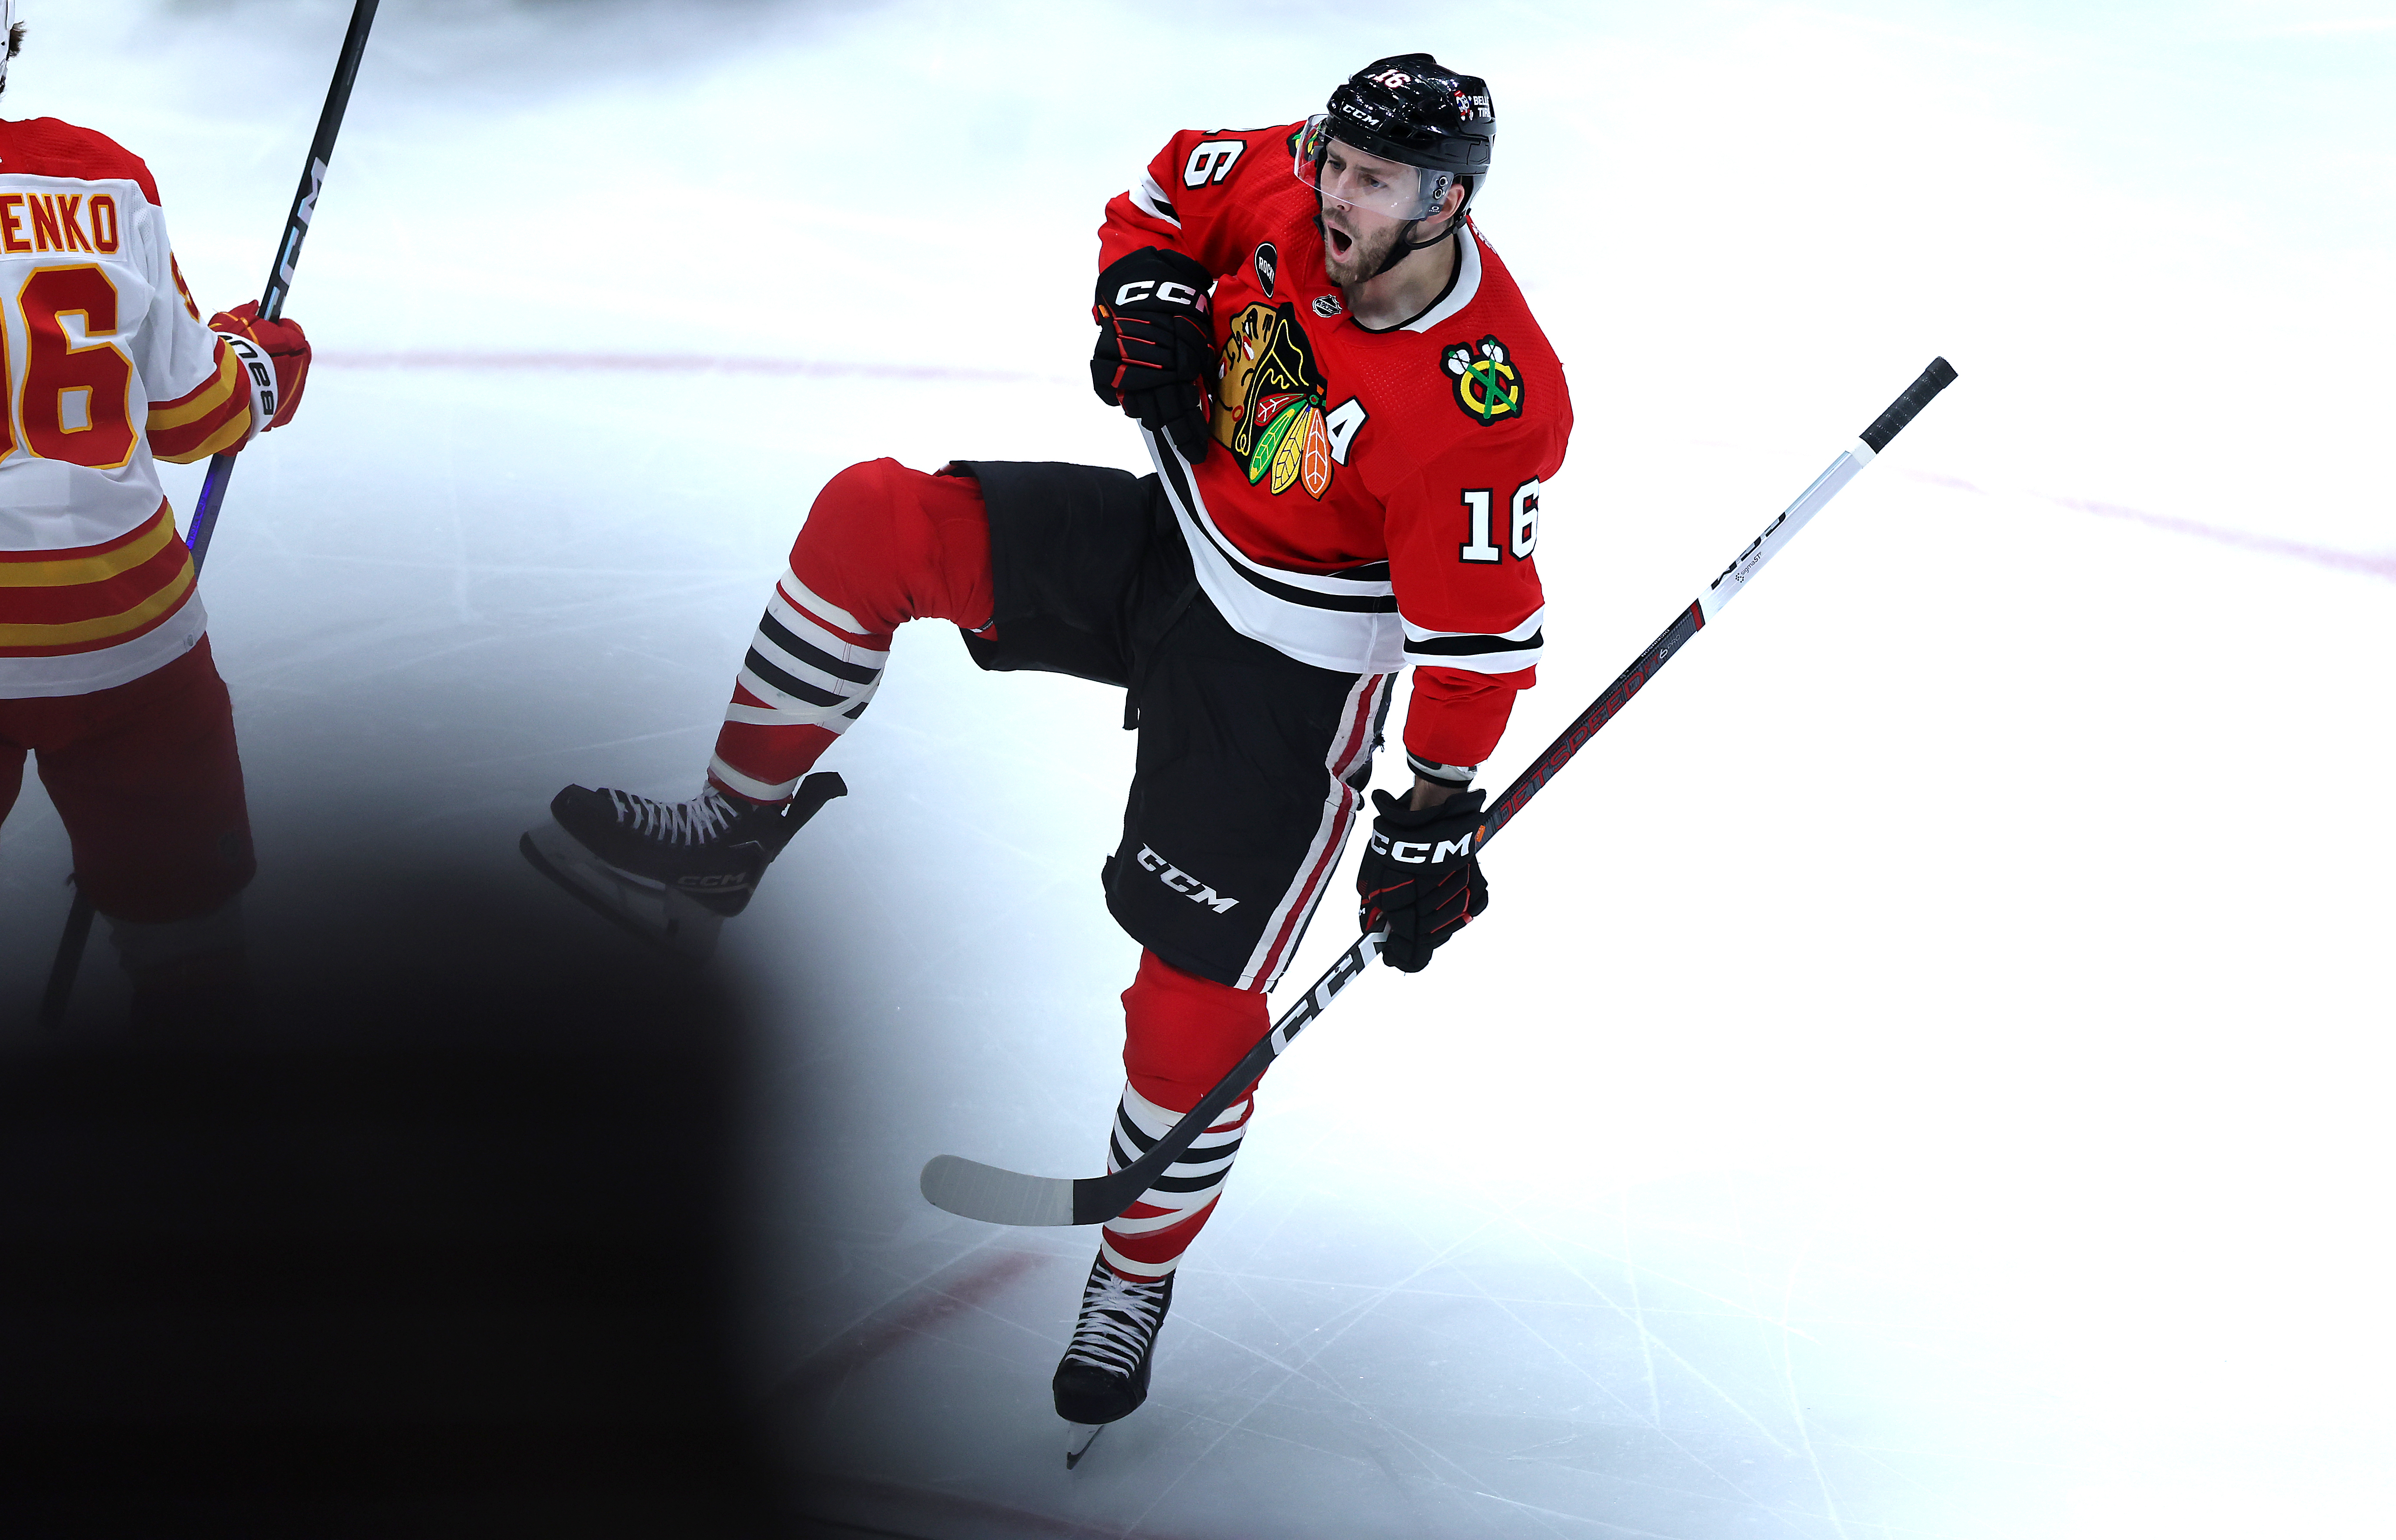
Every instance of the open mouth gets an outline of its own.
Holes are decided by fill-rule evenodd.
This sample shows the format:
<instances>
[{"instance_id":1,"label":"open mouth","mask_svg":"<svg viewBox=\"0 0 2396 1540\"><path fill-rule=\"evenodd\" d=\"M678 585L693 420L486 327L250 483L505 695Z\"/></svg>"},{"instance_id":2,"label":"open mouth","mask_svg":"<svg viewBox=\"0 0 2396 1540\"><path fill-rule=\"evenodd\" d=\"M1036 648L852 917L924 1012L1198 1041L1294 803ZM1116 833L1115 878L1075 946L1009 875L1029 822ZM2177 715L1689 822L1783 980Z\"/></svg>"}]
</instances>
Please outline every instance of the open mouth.
<instances>
[{"instance_id":1,"label":"open mouth","mask_svg":"<svg viewBox=\"0 0 2396 1540\"><path fill-rule=\"evenodd\" d=\"M1335 226L1325 226L1326 238L1335 258L1344 259L1355 244L1353 238L1347 232Z\"/></svg>"}]
</instances>

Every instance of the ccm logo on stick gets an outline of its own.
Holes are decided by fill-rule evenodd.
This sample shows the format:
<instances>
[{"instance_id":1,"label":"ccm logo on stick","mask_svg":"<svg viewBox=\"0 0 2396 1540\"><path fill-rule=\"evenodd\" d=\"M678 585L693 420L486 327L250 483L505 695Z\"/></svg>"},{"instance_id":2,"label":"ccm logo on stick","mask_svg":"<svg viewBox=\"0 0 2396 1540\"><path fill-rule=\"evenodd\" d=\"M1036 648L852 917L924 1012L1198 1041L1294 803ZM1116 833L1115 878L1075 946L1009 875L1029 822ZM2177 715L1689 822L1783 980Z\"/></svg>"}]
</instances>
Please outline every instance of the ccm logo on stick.
<instances>
[{"instance_id":1,"label":"ccm logo on stick","mask_svg":"<svg viewBox=\"0 0 2396 1540\"><path fill-rule=\"evenodd\" d=\"M1236 898L1221 896L1213 888L1177 868L1144 844L1137 858L1141 868L1158 875L1160 880L1168 889L1206 906L1218 914L1226 913L1239 902Z\"/></svg>"}]
</instances>

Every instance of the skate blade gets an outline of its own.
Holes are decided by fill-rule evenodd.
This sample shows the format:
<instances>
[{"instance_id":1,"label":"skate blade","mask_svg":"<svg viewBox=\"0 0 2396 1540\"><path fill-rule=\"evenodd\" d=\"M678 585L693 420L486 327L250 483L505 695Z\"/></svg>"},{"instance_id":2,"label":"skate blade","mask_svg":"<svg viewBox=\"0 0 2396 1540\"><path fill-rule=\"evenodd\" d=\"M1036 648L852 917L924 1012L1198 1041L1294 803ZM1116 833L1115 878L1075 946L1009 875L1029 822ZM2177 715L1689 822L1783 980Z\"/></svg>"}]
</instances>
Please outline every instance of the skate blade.
<instances>
[{"instance_id":1,"label":"skate blade","mask_svg":"<svg viewBox=\"0 0 2396 1540\"><path fill-rule=\"evenodd\" d=\"M1108 1424L1080 1424L1068 1422L1067 1427L1067 1442L1066 1466L1069 1470L1074 1468L1096 1439Z\"/></svg>"},{"instance_id":2,"label":"skate blade","mask_svg":"<svg viewBox=\"0 0 2396 1540\"><path fill-rule=\"evenodd\" d=\"M715 948L724 917L660 883L646 881L606 866L552 820L524 834L519 848L531 866L597 912L678 958L693 963L706 962Z\"/></svg>"}]
</instances>

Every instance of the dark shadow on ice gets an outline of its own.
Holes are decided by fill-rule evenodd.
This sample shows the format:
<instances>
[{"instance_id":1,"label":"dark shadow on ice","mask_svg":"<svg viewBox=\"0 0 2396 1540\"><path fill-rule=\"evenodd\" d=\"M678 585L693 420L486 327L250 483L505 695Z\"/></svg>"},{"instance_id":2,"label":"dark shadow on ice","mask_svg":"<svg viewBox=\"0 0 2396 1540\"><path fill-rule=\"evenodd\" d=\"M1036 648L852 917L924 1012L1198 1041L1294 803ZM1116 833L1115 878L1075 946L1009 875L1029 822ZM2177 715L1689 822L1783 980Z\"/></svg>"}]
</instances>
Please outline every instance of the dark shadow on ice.
<instances>
[{"instance_id":1,"label":"dark shadow on ice","mask_svg":"<svg viewBox=\"0 0 2396 1540\"><path fill-rule=\"evenodd\" d=\"M505 865L447 871L419 855L262 882L251 928L262 989L252 1020L220 1034L141 1035L119 1026L99 944L67 1029L10 1035L0 1061L0 1534L697 1536L778 1533L739 1372L746 1031L737 979L682 971L650 955ZM271 892L367 894L329 912L274 913Z\"/></svg>"}]
</instances>

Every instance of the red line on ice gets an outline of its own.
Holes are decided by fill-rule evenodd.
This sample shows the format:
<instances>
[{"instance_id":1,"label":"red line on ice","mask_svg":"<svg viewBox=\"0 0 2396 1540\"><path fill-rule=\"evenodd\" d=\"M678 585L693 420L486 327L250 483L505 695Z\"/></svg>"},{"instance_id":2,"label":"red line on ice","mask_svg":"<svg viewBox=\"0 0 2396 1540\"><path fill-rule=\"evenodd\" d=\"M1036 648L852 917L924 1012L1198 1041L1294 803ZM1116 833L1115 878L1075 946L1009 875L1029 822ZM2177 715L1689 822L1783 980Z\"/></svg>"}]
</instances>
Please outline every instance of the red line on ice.
<instances>
[{"instance_id":1,"label":"red line on ice","mask_svg":"<svg viewBox=\"0 0 2396 1540\"><path fill-rule=\"evenodd\" d=\"M973 382L1047 381L1050 377L1020 371L739 355L666 354L548 352L482 352L449 350L328 351L315 355L314 364L339 368L492 369L575 371L600 370L699 373L717 372L823 378L869 376L879 378Z\"/></svg>"},{"instance_id":2,"label":"red line on ice","mask_svg":"<svg viewBox=\"0 0 2396 1540\"><path fill-rule=\"evenodd\" d=\"M2226 528L2104 502L2050 496L2046 500L2082 511L2127 520L2174 533L2189 535L2258 552L2295 558L2336 569L2396 581L2396 553L2363 553Z\"/></svg>"},{"instance_id":3,"label":"red line on ice","mask_svg":"<svg viewBox=\"0 0 2396 1540\"><path fill-rule=\"evenodd\" d=\"M921 1287L886 1304L811 1353L783 1379L773 1399L805 1399L837 1385L852 1373L903 1344L928 1335L944 1321L971 1312L1023 1274L1045 1265L1047 1258L1020 1252L998 1252L978 1261L970 1270Z\"/></svg>"}]
</instances>

